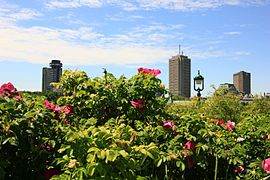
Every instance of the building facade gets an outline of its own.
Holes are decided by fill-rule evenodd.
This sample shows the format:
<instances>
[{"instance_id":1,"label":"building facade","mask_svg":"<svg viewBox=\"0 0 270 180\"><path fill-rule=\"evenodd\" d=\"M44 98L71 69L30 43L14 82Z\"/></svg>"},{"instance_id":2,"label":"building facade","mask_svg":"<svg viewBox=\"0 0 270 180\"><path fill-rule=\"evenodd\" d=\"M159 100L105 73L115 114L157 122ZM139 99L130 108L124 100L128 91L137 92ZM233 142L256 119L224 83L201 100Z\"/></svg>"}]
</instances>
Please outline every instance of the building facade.
<instances>
[{"instance_id":1,"label":"building facade","mask_svg":"<svg viewBox=\"0 0 270 180\"><path fill-rule=\"evenodd\" d=\"M44 67L42 71L42 91L55 91L55 88L49 84L52 82L59 82L62 75L62 64L60 60L52 60L50 64L50 68Z\"/></svg>"},{"instance_id":2,"label":"building facade","mask_svg":"<svg viewBox=\"0 0 270 180\"><path fill-rule=\"evenodd\" d=\"M221 90L225 92L229 92L233 94L237 95L238 93L237 89L236 89L234 84L228 83L223 83L225 84L220 84L218 90Z\"/></svg>"},{"instance_id":3,"label":"building facade","mask_svg":"<svg viewBox=\"0 0 270 180\"><path fill-rule=\"evenodd\" d=\"M238 91L239 92L245 95L251 94L251 74L247 72L243 71L241 71L233 75L233 83L236 88Z\"/></svg>"},{"instance_id":4,"label":"building facade","mask_svg":"<svg viewBox=\"0 0 270 180\"><path fill-rule=\"evenodd\" d=\"M169 58L169 91L175 96L181 96L189 98L191 95L191 59L188 58L188 56L186 56L178 54L177 56L173 56L170 60Z\"/></svg>"}]
</instances>

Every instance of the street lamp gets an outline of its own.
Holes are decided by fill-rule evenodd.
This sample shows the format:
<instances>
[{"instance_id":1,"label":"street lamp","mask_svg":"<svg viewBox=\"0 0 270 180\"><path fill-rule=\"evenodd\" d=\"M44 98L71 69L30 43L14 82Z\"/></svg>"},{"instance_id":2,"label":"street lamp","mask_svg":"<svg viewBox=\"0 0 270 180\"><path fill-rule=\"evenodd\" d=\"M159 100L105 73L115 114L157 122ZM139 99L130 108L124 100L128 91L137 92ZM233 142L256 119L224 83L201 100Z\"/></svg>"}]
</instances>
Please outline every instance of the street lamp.
<instances>
[{"instance_id":1,"label":"street lamp","mask_svg":"<svg viewBox=\"0 0 270 180\"><path fill-rule=\"evenodd\" d=\"M195 77L194 78L194 90L198 92L197 95L197 97L201 97L201 95L200 90L201 92L204 88L204 78L201 74L200 76L200 71L198 71L198 75Z\"/></svg>"}]
</instances>

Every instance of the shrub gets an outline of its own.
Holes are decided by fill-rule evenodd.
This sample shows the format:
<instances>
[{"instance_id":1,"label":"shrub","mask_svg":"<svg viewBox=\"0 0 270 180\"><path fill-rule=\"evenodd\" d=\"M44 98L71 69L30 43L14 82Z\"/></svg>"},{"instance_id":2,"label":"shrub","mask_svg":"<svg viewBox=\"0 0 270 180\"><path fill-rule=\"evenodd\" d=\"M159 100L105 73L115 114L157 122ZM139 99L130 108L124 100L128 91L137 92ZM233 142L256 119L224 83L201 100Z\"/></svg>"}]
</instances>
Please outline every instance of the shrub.
<instances>
[{"instance_id":1,"label":"shrub","mask_svg":"<svg viewBox=\"0 0 270 180\"><path fill-rule=\"evenodd\" d=\"M0 179L132 179L254 179L269 178L268 164L270 143L269 114L264 111L255 111L251 113L252 105L244 106L238 103L238 97L227 95L215 95L204 101L194 100L185 105L167 105L166 90L157 76L161 71L150 69L140 68L138 74L128 79L123 76L117 78L105 71L103 77L90 78L83 71L65 71L60 82L55 84L56 88L63 90L63 95L54 102L43 96L35 96L25 93L19 93L11 83L4 84L0 90Z\"/></svg>"}]
</instances>

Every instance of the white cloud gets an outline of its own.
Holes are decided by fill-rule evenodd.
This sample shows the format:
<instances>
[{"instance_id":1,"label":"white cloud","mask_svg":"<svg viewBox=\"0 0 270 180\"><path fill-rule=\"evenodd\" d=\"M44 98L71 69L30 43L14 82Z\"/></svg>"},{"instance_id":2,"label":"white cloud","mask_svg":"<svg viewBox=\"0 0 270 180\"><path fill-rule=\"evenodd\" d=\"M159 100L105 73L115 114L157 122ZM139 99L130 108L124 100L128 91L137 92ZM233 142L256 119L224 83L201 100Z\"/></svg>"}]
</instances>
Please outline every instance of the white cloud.
<instances>
[{"instance_id":1,"label":"white cloud","mask_svg":"<svg viewBox=\"0 0 270 180\"><path fill-rule=\"evenodd\" d=\"M246 56L250 55L250 52L244 51L237 51L236 50L235 55L240 56Z\"/></svg>"},{"instance_id":2,"label":"white cloud","mask_svg":"<svg viewBox=\"0 0 270 180\"><path fill-rule=\"evenodd\" d=\"M101 7L103 3L102 2L101 0L48 0L46 4L47 7L50 8L76 8L84 6L91 7Z\"/></svg>"},{"instance_id":3,"label":"white cloud","mask_svg":"<svg viewBox=\"0 0 270 180\"><path fill-rule=\"evenodd\" d=\"M34 9L26 8L21 8L16 5L12 4L9 4L4 1L0 1L0 18L3 22L3 20L11 22L12 21L27 20L34 19L43 15L43 14Z\"/></svg>"},{"instance_id":4,"label":"white cloud","mask_svg":"<svg viewBox=\"0 0 270 180\"><path fill-rule=\"evenodd\" d=\"M76 8L84 6L93 7L100 7L103 5L111 5L118 6L125 10L130 11L144 9L144 10L159 9L170 9L180 11L185 11L205 9L210 9L219 7L223 6L227 6L250 5L258 5L269 4L269 0L136 0L132 1L124 0L47 0L46 7L53 8Z\"/></svg>"},{"instance_id":5,"label":"white cloud","mask_svg":"<svg viewBox=\"0 0 270 180\"><path fill-rule=\"evenodd\" d=\"M36 10L32 9L25 8L21 9L17 12L8 14L7 17L12 19L15 20L28 20L33 19L37 17L42 16L42 14Z\"/></svg>"},{"instance_id":6,"label":"white cloud","mask_svg":"<svg viewBox=\"0 0 270 180\"><path fill-rule=\"evenodd\" d=\"M144 19L144 17L140 15L129 15L123 14L121 11L120 13L112 15L108 15L107 18L108 20L115 21L130 21L128 22L141 19Z\"/></svg>"},{"instance_id":7,"label":"white cloud","mask_svg":"<svg viewBox=\"0 0 270 180\"><path fill-rule=\"evenodd\" d=\"M225 57L227 55L224 51L218 50L204 50L206 51L198 50L190 50L189 54L190 54L189 56L195 59L205 59L216 58Z\"/></svg>"},{"instance_id":8,"label":"white cloud","mask_svg":"<svg viewBox=\"0 0 270 180\"><path fill-rule=\"evenodd\" d=\"M0 45L0 60L11 60L28 62L33 63L46 63L51 59L57 58L62 60L64 64L75 65L84 65L107 64L135 64L139 63L143 64L148 63L154 63L166 60L169 58L172 53L162 48L156 48L138 44L136 45L123 45L116 42L107 45L105 44L100 45L86 44L85 45L76 43L76 41L72 41L72 38L84 38L92 29L80 29L76 31L66 29L66 30L53 29L41 27L23 28L13 25L9 25L0 29L1 44ZM93 32L85 39L91 39L94 43L100 35Z\"/></svg>"},{"instance_id":9,"label":"white cloud","mask_svg":"<svg viewBox=\"0 0 270 180\"><path fill-rule=\"evenodd\" d=\"M153 24L142 26L136 27L132 29L127 31L126 33L120 34L111 35L110 37L105 37L100 39L103 44L107 44L113 42L117 42L117 44L126 45L126 44L135 45L153 46L162 47L163 45L167 45L167 42L171 40L180 39L179 34L174 30L178 30L181 29L185 26L181 24L170 25L172 24L161 24L155 23L157 24Z\"/></svg>"},{"instance_id":10,"label":"white cloud","mask_svg":"<svg viewBox=\"0 0 270 180\"><path fill-rule=\"evenodd\" d=\"M229 35L240 35L241 33L242 32L234 31L228 31L230 32L225 32L222 34Z\"/></svg>"},{"instance_id":11,"label":"white cloud","mask_svg":"<svg viewBox=\"0 0 270 180\"><path fill-rule=\"evenodd\" d=\"M45 64L51 59L61 59L65 65L90 65L113 64L129 65L140 64L153 64L161 62L166 62L172 55L176 54L177 48L173 49L170 46L168 49L164 48L169 39L175 39L176 34L169 33L176 28L182 28L184 25L171 25L153 24L149 26L138 27L125 34L117 34L108 36L95 32L92 28L84 27L77 29L55 29L37 26L28 28L23 28L16 25L0 21L0 35L1 39L0 48L0 61L8 60L26 62L32 63ZM185 53L194 60L214 58L229 58L249 55L249 52L243 51L226 52L217 48L209 48L205 50L194 47L185 47Z\"/></svg>"}]
</instances>

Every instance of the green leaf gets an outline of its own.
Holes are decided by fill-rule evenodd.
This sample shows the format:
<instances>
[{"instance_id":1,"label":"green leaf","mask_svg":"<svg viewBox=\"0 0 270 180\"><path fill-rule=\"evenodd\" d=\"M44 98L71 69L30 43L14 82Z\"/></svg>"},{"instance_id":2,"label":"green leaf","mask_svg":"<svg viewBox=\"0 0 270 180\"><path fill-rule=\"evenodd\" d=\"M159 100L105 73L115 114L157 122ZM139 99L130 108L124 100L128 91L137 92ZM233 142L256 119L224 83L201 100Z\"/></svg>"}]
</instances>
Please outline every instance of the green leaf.
<instances>
[{"instance_id":1,"label":"green leaf","mask_svg":"<svg viewBox=\"0 0 270 180\"><path fill-rule=\"evenodd\" d=\"M99 152L100 150L100 149L96 147L92 147L90 148L89 148L87 152Z\"/></svg>"},{"instance_id":2,"label":"green leaf","mask_svg":"<svg viewBox=\"0 0 270 180\"><path fill-rule=\"evenodd\" d=\"M87 156L87 158L86 158L88 163L93 163L95 160L96 155L91 153L90 152Z\"/></svg>"},{"instance_id":3,"label":"green leaf","mask_svg":"<svg viewBox=\"0 0 270 180\"><path fill-rule=\"evenodd\" d=\"M163 160L162 158L160 159L159 160L157 164L157 166L158 168L161 164Z\"/></svg>"},{"instance_id":4,"label":"green leaf","mask_svg":"<svg viewBox=\"0 0 270 180\"><path fill-rule=\"evenodd\" d=\"M119 150L121 151L117 152L125 158L129 155L125 150Z\"/></svg>"},{"instance_id":5,"label":"green leaf","mask_svg":"<svg viewBox=\"0 0 270 180\"><path fill-rule=\"evenodd\" d=\"M70 148L72 147L69 145L67 146L66 146L62 148L58 149L58 152L61 153Z\"/></svg>"},{"instance_id":6,"label":"green leaf","mask_svg":"<svg viewBox=\"0 0 270 180\"><path fill-rule=\"evenodd\" d=\"M106 150L106 161L113 161L111 162L115 161L118 155L118 152L114 150Z\"/></svg>"},{"instance_id":7,"label":"green leaf","mask_svg":"<svg viewBox=\"0 0 270 180\"><path fill-rule=\"evenodd\" d=\"M100 159L105 159L106 155L106 151L104 150L102 150L97 153L97 157Z\"/></svg>"}]
</instances>

